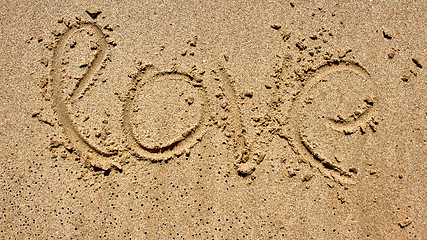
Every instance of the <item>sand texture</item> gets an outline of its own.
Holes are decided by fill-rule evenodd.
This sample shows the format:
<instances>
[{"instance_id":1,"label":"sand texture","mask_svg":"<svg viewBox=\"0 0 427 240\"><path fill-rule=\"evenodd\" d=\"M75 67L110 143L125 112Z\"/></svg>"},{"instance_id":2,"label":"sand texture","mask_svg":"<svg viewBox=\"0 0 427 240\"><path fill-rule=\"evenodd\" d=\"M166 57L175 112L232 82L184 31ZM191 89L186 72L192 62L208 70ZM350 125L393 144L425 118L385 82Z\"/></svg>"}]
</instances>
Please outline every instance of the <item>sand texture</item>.
<instances>
[{"instance_id":1,"label":"sand texture","mask_svg":"<svg viewBox=\"0 0 427 240\"><path fill-rule=\"evenodd\" d=\"M6 1L0 1L0 77L2 86L0 90L0 239L427 239L427 168L427 85L425 69L427 65L427 1L143 1Z\"/></svg>"}]
</instances>

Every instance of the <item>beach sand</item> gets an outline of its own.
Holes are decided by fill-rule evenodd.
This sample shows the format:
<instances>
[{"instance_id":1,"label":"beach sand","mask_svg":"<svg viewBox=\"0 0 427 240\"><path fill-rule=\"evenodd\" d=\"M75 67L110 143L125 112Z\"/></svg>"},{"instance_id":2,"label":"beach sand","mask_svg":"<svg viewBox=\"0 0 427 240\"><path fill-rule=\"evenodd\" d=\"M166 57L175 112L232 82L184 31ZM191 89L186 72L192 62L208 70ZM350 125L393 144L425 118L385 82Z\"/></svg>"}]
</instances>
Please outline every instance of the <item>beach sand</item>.
<instances>
[{"instance_id":1,"label":"beach sand","mask_svg":"<svg viewBox=\"0 0 427 240\"><path fill-rule=\"evenodd\" d=\"M271 1L119 1L112 3L101 1L0 1L0 75L2 86L0 93L0 239L426 239L426 178L427 140L426 21L427 3L423 1Z\"/></svg>"}]
</instances>

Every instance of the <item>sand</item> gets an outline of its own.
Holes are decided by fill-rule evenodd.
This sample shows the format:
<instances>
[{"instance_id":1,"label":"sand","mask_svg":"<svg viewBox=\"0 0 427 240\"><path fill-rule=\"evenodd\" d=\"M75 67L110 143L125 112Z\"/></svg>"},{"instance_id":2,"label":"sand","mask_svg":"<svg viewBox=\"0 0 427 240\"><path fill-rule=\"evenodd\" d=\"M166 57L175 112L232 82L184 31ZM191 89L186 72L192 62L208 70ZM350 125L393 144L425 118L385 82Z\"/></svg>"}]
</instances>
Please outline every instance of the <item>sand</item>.
<instances>
[{"instance_id":1,"label":"sand","mask_svg":"<svg viewBox=\"0 0 427 240\"><path fill-rule=\"evenodd\" d=\"M0 239L403 239L426 239L426 178L427 140L426 21L427 3L423 1L293 1L135 1L112 3L99 1L0 1L1 94L0 143Z\"/></svg>"}]
</instances>

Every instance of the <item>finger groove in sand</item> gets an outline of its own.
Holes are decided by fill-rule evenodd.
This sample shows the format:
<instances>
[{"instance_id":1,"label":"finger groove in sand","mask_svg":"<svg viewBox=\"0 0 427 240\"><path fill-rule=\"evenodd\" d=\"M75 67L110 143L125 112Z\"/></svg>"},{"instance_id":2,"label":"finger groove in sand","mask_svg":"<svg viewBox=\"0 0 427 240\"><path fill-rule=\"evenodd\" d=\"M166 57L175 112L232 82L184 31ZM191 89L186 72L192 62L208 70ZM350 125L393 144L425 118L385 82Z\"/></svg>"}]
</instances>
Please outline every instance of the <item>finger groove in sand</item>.
<instances>
[{"instance_id":1,"label":"finger groove in sand","mask_svg":"<svg viewBox=\"0 0 427 240\"><path fill-rule=\"evenodd\" d=\"M90 23L84 23L72 26L61 36L53 54L53 68L52 72L53 80L53 101L54 107L58 115L59 121L70 141L74 143L78 151L82 152L87 158L85 164L89 166L94 166L102 168L109 168L108 158L117 154L117 152L106 152L89 143L85 138L81 136L71 118L62 94L63 85L62 62L62 57L65 52L65 48L67 41L71 35L83 29L90 31L97 38L99 46L98 51L88 70L79 81L76 88L72 92L71 102L72 102L79 98L88 86L89 82L100 68L102 63L106 57L107 47L107 43L106 38L101 29L97 25Z\"/></svg>"},{"instance_id":2,"label":"finger groove in sand","mask_svg":"<svg viewBox=\"0 0 427 240\"><path fill-rule=\"evenodd\" d=\"M372 80L370 74L362 67L355 63L343 61L326 64L317 69L312 78L309 79L304 87L295 98L290 112L289 131L291 137L289 137L291 147L304 159L309 162L310 165L316 168L325 176L333 179L342 184L355 184L354 176L350 172L343 169L329 160L324 158L319 154L316 151L306 139L305 139L301 130L303 118L301 113L305 103L309 95L310 90L314 88L317 84L324 80L329 74L345 70L352 71L361 76L372 84ZM356 118L348 121L337 122L339 121L328 120L328 124L332 130L346 133L355 131L355 129L362 129L366 125L370 125L373 119L377 103L371 99L368 102L369 107Z\"/></svg>"},{"instance_id":3,"label":"finger groove in sand","mask_svg":"<svg viewBox=\"0 0 427 240\"><path fill-rule=\"evenodd\" d=\"M146 66L138 72L138 74L134 77L124 105L122 126L126 137L127 145L137 157L153 161L154 162L168 159L181 154L201 140L206 130L209 110L208 111L209 105L206 90L203 86L190 75L184 73L174 72L159 72L152 66ZM178 136L164 144L156 146L148 146L141 143L134 133L131 123L131 115L137 91L147 83L147 82L157 80L166 81L171 78L192 84L194 87L198 89L198 97L202 99L202 107L199 121L196 125L186 130Z\"/></svg>"}]
</instances>

